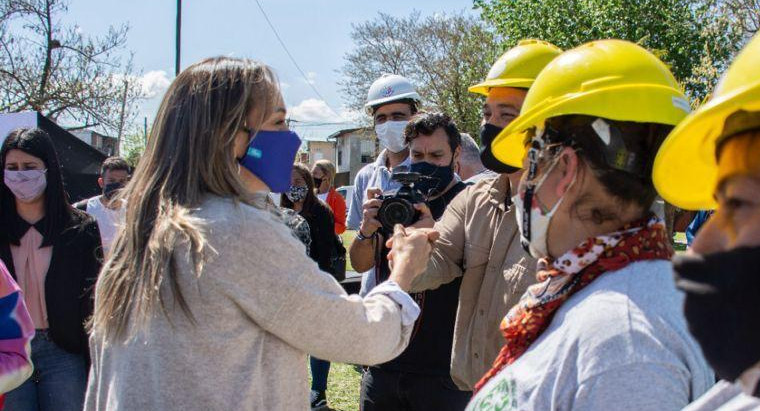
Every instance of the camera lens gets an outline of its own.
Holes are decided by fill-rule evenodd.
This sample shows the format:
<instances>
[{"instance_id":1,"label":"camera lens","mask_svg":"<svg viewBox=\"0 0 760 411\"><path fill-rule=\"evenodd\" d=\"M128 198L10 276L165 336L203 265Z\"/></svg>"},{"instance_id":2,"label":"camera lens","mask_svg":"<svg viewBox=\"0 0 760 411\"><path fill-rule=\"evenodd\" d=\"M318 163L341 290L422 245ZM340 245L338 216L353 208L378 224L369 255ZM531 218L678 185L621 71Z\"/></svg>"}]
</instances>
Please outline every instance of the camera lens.
<instances>
[{"instance_id":1,"label":"camera lens","mask_svg":"<svg viewBox=\"0 0 760 411\"><path fill-rule=\"evenodd\" d=\"M398 198L390 198L392 199L385 200L378 211L378 219L383 225L384 229L391 231L396 224L401 224L404 226L412 225L415 214L415 210L410 202L404 199Z\"/></svg>"},{"instance_id":2,"label":"camera lens","mask_svg":"<svg viewBox=\"0 0 760 411\"><path fill-rule=\"evenodd\" d=\"M386 210L386 215L387 219L391 222L397 223L401 223L406 220L408 214L406 208L401 204L396 203L390 205Z\"/></svg>"}]
</instances>

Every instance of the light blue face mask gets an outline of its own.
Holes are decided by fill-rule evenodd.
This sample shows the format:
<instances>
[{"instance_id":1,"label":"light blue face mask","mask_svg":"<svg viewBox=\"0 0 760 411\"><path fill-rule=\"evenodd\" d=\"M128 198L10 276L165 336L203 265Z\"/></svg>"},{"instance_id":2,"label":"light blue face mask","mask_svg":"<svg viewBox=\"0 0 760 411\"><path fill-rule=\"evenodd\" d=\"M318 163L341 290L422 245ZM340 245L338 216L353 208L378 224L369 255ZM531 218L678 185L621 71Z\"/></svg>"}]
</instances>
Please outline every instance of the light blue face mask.
<instances>
[{"instance_id":1,"label":"light blue face mask","mask_svg":"<svg viewBox=\"0 0 760 411\"><path fill-rule=\"evenodd\" d=\"M295 132L288 130L284 131L260 131L251 135L251 141L243 158L239 160L240 164L256 176L269 187L272 192L281 193L287 191L290 185L290 177L296 154L301 144L301 140Z\"/></svg>"}]
</instances>

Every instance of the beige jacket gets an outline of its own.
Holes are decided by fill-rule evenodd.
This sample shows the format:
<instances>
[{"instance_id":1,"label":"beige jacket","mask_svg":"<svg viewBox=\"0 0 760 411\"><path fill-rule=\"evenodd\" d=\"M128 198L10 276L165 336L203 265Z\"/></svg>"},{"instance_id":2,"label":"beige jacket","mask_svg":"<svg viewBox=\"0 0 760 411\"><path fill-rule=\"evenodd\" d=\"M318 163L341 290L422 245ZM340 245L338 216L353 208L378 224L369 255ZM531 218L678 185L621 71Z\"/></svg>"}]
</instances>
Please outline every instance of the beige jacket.
<instances>
[{"instance_id":1,"label":"beige jacket","mask_svg":"<svg viewBox=\"0 0 760 411\"><path fill-rule=\"evenodd\" d=\"M174 251L179 286L195 319L193 325L170 297L165 304L168 317L158 312L134 338L126 342L107 342L97 332L90 337L92 362L85 410L309 410L307 353L329 361L368 364L384 363L400 354L407 345L418 310L407 294L387 289L385 294L371 294L364 298L347 295L331 275L319 271L316 263L306 256L304 246L293 237L285 226L268 212L210 195L193 215L204 222L208 243L217 252L198 278L192 273L186 245L179 244ZM417 309L410 319L397 301L406 299Z\"/></svg>"},{"instance_id":2,"label":"beige jacket","mask_svg":"<svg viewBox=\"0 0 760 411\"><path fill-rule=\"evenodd\" d=\"M412 287L414 292L434 288L452 281L457 277L462 276L452 352L451 375L455 383L463 390L472 390L474 385L491 366L504 342L499 326L502 319L510 308L516 304L529 285L534 284L536 262L522 249L513 207L507 209L506 202L509 192L509 179L504 175L495 178L482 180L464 190L448 206L442 217L434 226L442 234L436 244L426 272L416 279Z\"/></svg>"}]
</instances>

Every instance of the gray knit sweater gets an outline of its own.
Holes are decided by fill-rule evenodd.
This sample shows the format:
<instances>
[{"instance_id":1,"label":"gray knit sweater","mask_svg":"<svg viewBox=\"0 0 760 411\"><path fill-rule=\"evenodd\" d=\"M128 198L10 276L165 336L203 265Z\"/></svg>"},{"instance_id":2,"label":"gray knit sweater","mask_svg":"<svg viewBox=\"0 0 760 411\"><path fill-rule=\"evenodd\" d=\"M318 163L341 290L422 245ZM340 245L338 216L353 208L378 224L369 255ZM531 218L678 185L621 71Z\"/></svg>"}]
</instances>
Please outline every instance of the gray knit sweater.
<instances>
[{"instance_id":1,"label":"gray knit sweater","mask_svg":"<svg viewBox=\"0 0 760 411\"><path fill-rule=\"evenodd\" d=\"M332 276L319 271L316 264L304 254L304 246L291 236L286 227L265 211L216 197L209 197L195 214L205 221L208 242L218 253L205 267L200 279L192 275L187 259L187 247L178 246L175 252L180 287L197 323L193 326L177 306L168 305L169 319L158 313L131 341L115 343L106 342L96 333L90 337L92 362L85 410L308 410L307 353L329 361L368 364L382 363L396 357L407 345L414 320L405 299L409 297L393 286L364 298L346 294ZM402 304L406 323L402 326Z\"/></svg>"}]
</instances>

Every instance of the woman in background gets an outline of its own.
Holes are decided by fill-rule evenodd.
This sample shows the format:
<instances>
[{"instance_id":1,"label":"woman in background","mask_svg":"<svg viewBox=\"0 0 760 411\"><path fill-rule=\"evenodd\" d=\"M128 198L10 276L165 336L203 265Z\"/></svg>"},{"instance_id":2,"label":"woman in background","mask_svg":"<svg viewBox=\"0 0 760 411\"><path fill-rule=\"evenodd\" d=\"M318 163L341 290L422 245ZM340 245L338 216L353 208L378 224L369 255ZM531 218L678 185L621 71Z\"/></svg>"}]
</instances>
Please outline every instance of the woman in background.
<instances>
[{"instance_id":1,"label":"woman in background","mask_svg":"<svg viewBox=\"0 0 760 411\"><path fill-rule=\"evenodd\" d=\"M332 257L335 253L334 228L334 219L331 211L328 206L316 197L314 187L314 182L308 168L301 164L293 164L291 176L291 185L281 198L281 206L295 211L305 218L309 225L311 240L311 245L309 255L318 265L321 270L332 274Z\"/></svg>"},{"instance_id":2,"label":"woman in background","mask_svg":"<svg viewBox=\"0 0 760 411\"><path fill-rule=\"evenodd\" d=\"M311 248L309 256L317 262L322 270L333 274L332 258L337 253L334 230L338 229L338 223L334 221L334 216L332 210L320 197L318 187L328 185L328 174L324 174L325 170L329 173L325 166L315 164L314 169L322 178L314 180L306 167L300 164L294 164L290 190L284 194L281 200L283 207L293 209L306 219L309 225L311 237ZM309 358L312 378L310 398L310 405L313 410L321 410L327 407L326 391L330 366L330 362L313 357ZM342 229L345 230L345 202L343 202L343 222ZM337 197L342 197L332 190ZM326 191L323 197L329 196ZM319 185L315 185L315 181L319 181Z\"/></svg>"},{"instance_id":3,"label":"woman in background","mask_svg":"<svg viewBox=\"0 0 760 411\"><path fill-rule=\"evenodd\" d=\"M7 267L21 289L36 330L31 346L35 371L31 378L6 395L6 409L15 411L58 410L82 410L86 386L89 361L84 323L92 314L92 289L101 266L102 254L100 235L96 221L85 213L74 208L66 200L59 162L50 137L41 129L17 129L8 135L0 150L3 182L0 188L0 258L7 263Z\"/></svg>"},{"instance_id":4,"label":"woman in background","mask_svg":"<svg viewBox=\"0 0 760 411\"><path fill-rule=\"evenodd\" d=\"M335 234L341 235L346 229L346 203L344 198L336 190L334 186L334 181L336 173L335 165L330 160L317 160L314 165L311 172L316 190L318 198L329 206L333 213L335 224Z\"/></svg>"}]
</instances>

